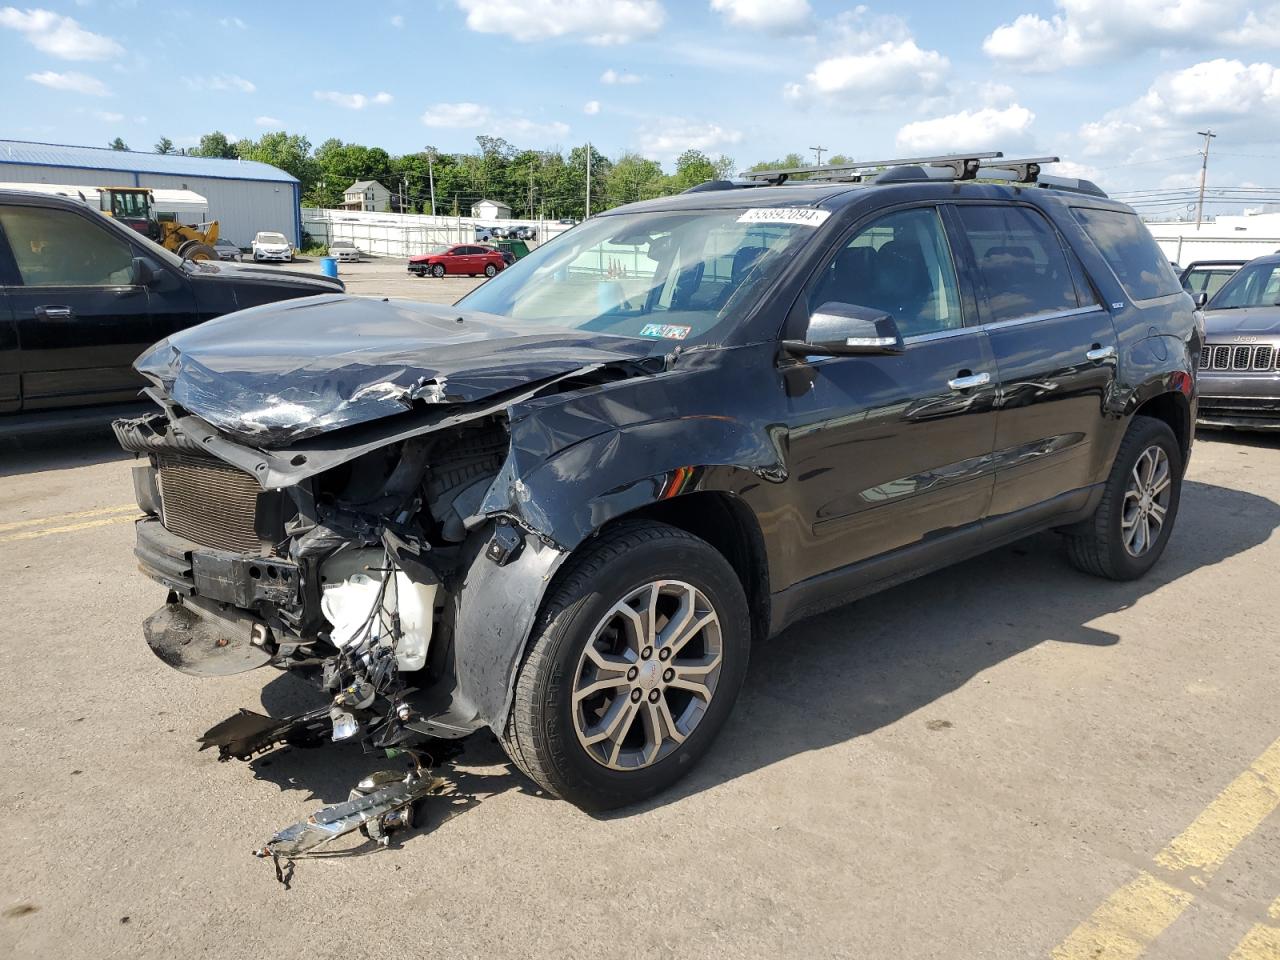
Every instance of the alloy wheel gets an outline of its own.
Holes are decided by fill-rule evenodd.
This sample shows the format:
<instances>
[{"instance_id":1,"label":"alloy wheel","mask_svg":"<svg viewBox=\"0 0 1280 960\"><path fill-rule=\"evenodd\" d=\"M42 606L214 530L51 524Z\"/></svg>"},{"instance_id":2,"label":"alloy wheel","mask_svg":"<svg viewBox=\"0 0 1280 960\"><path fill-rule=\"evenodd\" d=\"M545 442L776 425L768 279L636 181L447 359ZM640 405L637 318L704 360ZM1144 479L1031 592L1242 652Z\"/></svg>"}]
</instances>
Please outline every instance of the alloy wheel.
<instances>
[{"instance_id":1,"label":"alloy wheel","mask_svg":"<svg viewBox=\"0 0 1280 960\"><path fill-rule=\"evenodd\" d=\"M1153 444L1145 449L1137 459L1132 469L1123 504L1121 524L1124 547L1131 557L1140 557L1147 553L1159 538L1167 513L1172 492L1172 478L1169 458L1163 447Z\"/></svg>"},{"instance_id":2,"label":"alloy wheel","mask_svg":"<svg viewBox=\"0 0 1280 960\"><path fill-rule=\"evenodd\" d=\"M723 655L719 616L704 593L684 581L660 580L639 587L617 602L595 627L580 658L574 679L571 710L579 743L593 760L609 769L628 771L648 767L670 755L689 737L705 715L717 687Z\"/></svg>"}]
</instances>

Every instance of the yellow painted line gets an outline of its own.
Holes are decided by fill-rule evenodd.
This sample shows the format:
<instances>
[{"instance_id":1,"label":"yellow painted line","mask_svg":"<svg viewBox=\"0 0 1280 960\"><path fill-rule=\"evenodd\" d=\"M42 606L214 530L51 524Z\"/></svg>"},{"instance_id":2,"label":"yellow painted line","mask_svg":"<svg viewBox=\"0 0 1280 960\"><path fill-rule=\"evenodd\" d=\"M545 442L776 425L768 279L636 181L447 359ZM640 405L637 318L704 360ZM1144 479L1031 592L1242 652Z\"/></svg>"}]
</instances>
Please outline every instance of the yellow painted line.
<instances>
[{"instance_id":1,"label":"yellow painted line","mask_svg":"<svg viewBox=\"0 0 1280 960\"><path fill-rule=\"evenodd\" d=\"M1143 871L1138 877L1115 892L1052 953L1054 960L1131 960L1140 956L1149 944L1180 915L1193 900L1193 896L1160 880Z\"/></svg>"},{"instance_id":2,"label":"yellow painted line","mask_svg":"<svg viewBox=\"0 0 1280 960\"><path fill-rule=\"evenodd\" d=\"M1229 784L1182 833L1155 856L1155 862L1173 874L1186 873L1190 882L1201 887L1234 850L1280 803L1280 740L1275 741L1247 770ZM1134 960L1185 911L1194 899L1194 895L1145 871L1111 895L1052 952L1053 960ZM1262 933L1255 927L1239 945L1231 960L1280 960L1270 937L1274 928L1264 924ZM1280 915L1280 900L1270 910Z\"/></svg>"},{"instance_id":3,"label":"yellow painted line","mask_svg":"<svg viewBox=\"0 0 1280 960\"><path fill-rule=\"evenodd\" d=\"M1201 885L1225 860L1238 844L1280 805L1280 740L1277 740L1215 799L1188 828L1155 857L1157 863L1173 872L1197 871L1199 876L1192 879Z\"/></svg>"},{"instance_id":4,"label":"yellow painted line","mask_svg":"<svg viewBox=\"0 0 1280 960\"><path fill-rule=\"evenodd\" d=\"M124 512L136 512L139 508L134 504L125 504L115 506L96 509L0 523L0 532L31 526L72 521L109 514L116 514Z\"/></svg>"},{"instance_id":5,"label":"yellow painted line","mask_svg":"<svg viewBox=\"0 0 1280 960\"><path fill-rule=\"evenodd\" d=\"M1229 960L1280 960L1280 926L1262 923L1253 926L1230 954ZM1280 921L1280 897L1270 905L1268 916L1274 920Z\"/></svg>"},{"instance_id":6,"label":"yellow painted line","mask_svg":"<svg viewBox=\"0 0 1280 960\"><path fill-rule=\"evenodd\" d=\"M21 531L4 536L0 536L0 544L17 541L34 539L59 534L74 532L118 523L131 522L137 518L134 514L119 516L111 516L94 520L89 520L78 523Z\"/></svg>"}]
</instances>

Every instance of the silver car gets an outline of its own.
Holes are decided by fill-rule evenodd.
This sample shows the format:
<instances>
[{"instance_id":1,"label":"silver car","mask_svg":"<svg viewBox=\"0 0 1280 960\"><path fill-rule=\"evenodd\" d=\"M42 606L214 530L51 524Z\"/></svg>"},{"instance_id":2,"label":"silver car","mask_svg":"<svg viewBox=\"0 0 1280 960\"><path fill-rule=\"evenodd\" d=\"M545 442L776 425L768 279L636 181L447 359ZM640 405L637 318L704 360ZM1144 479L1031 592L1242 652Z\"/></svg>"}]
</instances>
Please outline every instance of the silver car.
<instances>
[{"instance_id":1,"label":"silver car","mask_svg":"<svg viewBox=\"0 0 1280 960\"><path fill-rule=\"evenodd\" d=\"M1280 430L1280 253L1255 259L1239 269L1207 304L1205 315L1206 341L1201 353L1198 381L1200 424L1204 426Z\"/></svg>"},{"instance_id":2,"label":"silver car","mask_svg":"<svg viewBox=\"0 0 1280 960\"><path fill-rule=\"evenodd\" d=\"M253 260L259 262L271 260L286 262L292 262L294 258L292 244L283 234L276 232L264 231L257 233L252 243Z\"/></svg>"},{"instance_id":3,"label":"silver car","mask_svg":"<svg viewBox=\"0 0 1280 960\"><path fill-rule=\"evenodd\" d=\"M334 240L328 246L329 255L334 257L339 261L348 262L359 262L361 258L361 252L351 241L343 240Z\"/></svg>"}]
</instances>

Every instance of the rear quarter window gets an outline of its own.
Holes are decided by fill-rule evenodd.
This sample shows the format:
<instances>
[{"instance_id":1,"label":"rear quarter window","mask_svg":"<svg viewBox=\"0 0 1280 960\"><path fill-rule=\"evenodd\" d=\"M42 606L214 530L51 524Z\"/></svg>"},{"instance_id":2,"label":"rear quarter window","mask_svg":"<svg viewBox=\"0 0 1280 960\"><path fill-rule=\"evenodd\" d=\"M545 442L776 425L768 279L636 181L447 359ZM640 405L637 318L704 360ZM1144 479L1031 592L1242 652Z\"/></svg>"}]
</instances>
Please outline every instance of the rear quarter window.
<instances>
[{"instance_id":1,"label":"rear quarter window","mask_svg":"<svg viewBox=\"0 0 1280 960\"><path fill-rule=\"evenodd\" d=\"M1163 297L1183 290L1180 282L1165 256L1136 214L1119 211L1090 208L1072 208L1074 216L1098 248L1130 298L1136 301Z\"/></svg>"}]
</instances>

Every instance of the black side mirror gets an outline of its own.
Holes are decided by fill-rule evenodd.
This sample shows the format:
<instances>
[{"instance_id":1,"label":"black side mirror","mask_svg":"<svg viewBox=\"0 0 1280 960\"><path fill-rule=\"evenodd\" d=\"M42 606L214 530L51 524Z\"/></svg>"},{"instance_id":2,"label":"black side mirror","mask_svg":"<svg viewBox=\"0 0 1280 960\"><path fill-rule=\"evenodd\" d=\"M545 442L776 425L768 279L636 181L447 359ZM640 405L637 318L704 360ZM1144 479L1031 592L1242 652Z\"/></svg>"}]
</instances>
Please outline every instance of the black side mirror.
<instances>
[{"instance_id":1,"label":"black side mirror","mask_svg":"<svg viewBox=\"0 0 1280 960\"><path fill-rule=\"evenodd\" d=\"M838 302L828 302L819 307L810 316L804 339L799 341L784 341L783 345L789 352L802 355L894 355L904 353L905 346L895 321L889 314L881 310Z\"/></svg>"},{"instance_id":2,"label":"black side mirror","mask_svg":"<svg viewBox=\"0 0 1280 960\"><path fill-rule=\"evenodd\" d=\"M1202 309L1207 305L1209 298L1208 292L1201 291L1195 295L1194 301L1197 308Z\"/></svg>"},{"instance_id":3,"label":"black side mirror","mask_svg":"<svg viewBox=\"0 0 1280 960\"><path fill-rule=\"evenodd\" d=\"M132 259L131 272L132 285L146 287L152 286L158 278L158 272L153 262L144 257L136 257Z\"/></svg>"}]
</instances>

